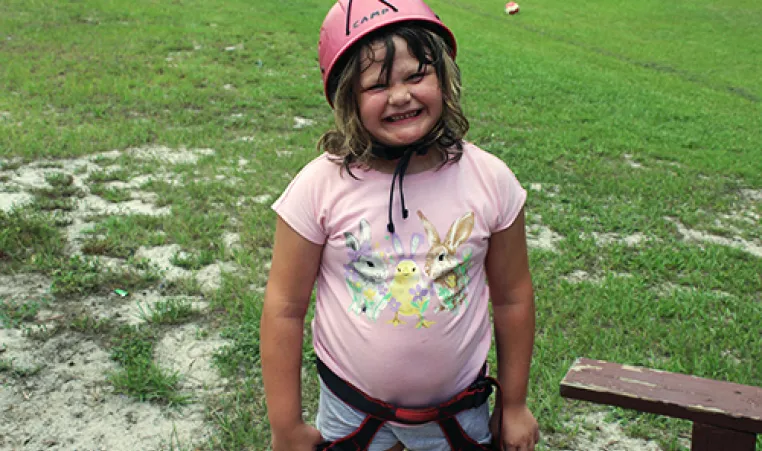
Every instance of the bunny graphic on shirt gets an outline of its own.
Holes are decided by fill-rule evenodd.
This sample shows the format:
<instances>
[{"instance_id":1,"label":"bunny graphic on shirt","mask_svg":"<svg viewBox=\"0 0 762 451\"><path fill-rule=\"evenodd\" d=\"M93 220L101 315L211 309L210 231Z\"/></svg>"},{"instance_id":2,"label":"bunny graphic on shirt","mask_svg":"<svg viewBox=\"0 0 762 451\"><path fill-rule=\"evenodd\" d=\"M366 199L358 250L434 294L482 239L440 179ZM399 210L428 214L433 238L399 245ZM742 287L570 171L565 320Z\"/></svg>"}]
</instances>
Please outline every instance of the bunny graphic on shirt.
<instances>
[{"instance_id":1,"label":"bunny graphic on shirt","mask_svg":"<svg viewBox=\"0 0 762 451\"><path fill-rule=\"evenodd\" d=\"M470 279L467 272L471 262L472 248L463 247L462 257L458 257L458 250L461 246L470 236L474 226L474 212L469 212L456 219L450 227L443 241L434 226L419 209L417 213L424 227L430 247L427 253L424 268L425 274L432 280L435 291L440 300L440 304L436 311L440 312L444 311L457 312L460 305L464 304L467 296L467 287Z\"/></svg>"},{"instance_id":2,"label":"bunny graphic on shirt","mask_svg":"<svg viewBox=\"0 0 762 451\"><path fill-rule=\"evenodd\" d=\"M391 296L385 288L387 281L388 270L386 261L373 251L371 240L371 229L367 220L361 219L359 226L359 232L357 236L350 232L344 232L346 247L349 248L349 263L344 265L346 283L352 296L351 311L358 315L364 314L370 319L375 321L386 306Z\"/></svg>"}]
</instances>

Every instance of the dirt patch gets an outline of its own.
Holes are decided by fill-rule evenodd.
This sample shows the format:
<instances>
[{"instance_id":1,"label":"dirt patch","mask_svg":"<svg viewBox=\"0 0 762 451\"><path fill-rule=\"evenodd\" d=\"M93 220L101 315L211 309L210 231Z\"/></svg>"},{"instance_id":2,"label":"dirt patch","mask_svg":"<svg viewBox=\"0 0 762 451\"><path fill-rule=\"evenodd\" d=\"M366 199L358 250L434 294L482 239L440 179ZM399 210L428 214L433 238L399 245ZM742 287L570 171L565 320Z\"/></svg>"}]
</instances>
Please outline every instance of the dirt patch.
<instances>
[{"instance_id":1,"label":"dirt patch","mask_svg":"<svg viewBox=\"0 0 762 451\"><path fill-rule=\"evenodd\" d=\"M43 297L49 293L50 281L48 278L34 274L16 274L6 276L0 275L0 299L11 299L22 302L30 299Z\"/></svg>"},{"instance_id":2,"label":"dirt patch","mask_svg":"<svg viewBox=\"0 0 762 451\"><path fill-rule=\"evenodd\" d=\"M741 250L757 257L762 258L762 245L759 240L749 241L737 236L732 238L710 234L705 232L690 229L677 220L672 218L665 218L676 225L679 234L685 239L690 241L707 242L735 248Z\"/></svg>"},{"instance_id":3,"label":"dirt patch","mask_svg":"<svg viewBox=\"0 0 762 451\"><path fill-rule=\"evenodd\" d=\"M623 156L626 163L632 168L639 169L643 168L642 164L634 160L633 156L629 154L624 154Z\"/></svg>"},{"instance_id":4,"label":"dirt patch","mask_svg":"<svg viewBox=\"0 0 762 451\"><path fill-rule=\"evenodd\" d=\"M204 390L207 395L218 393L225 385L227 381L219 378L216 370L212 364L211 357L217 349L225 345L226 341L216 338L201 338L205 333L203 329L194 324L187 324L169 331L158 344L156 350L156 357L163 365L171 370L179 372L184 375L181 385L182 389L191 392L195 390Z\"/></svg>"},{"instance_id":5,"label":"dirt patch","mask_svg":"<svg viewBox=\"0 0 762 451\"><path fill-rule=\"evenodd\" d=\"M67 450L71 449L146 450L163 449L173 437L184 444L204 439L210 432L204 421L204 406L198 402L181 408L170 408L139 402L121 395L115 395L106 378L116 367L109 354L96 343L77 334L63 334L41 343L24 337L19 330L0 329L0 339L5 345L4 358L12 360L15 367L25 371L38 370L37 375L17 380L3 380L4 394L0 399L0 446L11 448ZM183 358L193 357L199 368L208 368L209 357L219 344L216 340L204 342L194 336L199 343L189 347L197 352L190 355L187 351L189 346L181 340L167 340L161 356L174 354ZM200 385L205 387L218 385L213 371L193 372L194 383L186 386L190 388Z\"/></svg>"},{"instance_id":6,"label":"dirt patch","mask_svg":"<svg viewBox=\"0 0 762 451\"><path fill-rule=\"evenodd\" d=\"M219 395L228 382L220 377L212 363L214 352L227 343L216 333L206 330L202 320L161 329L154 348L154 361L158 367L180 374L179 391L190 399L189 405L170 407L144 402L116 393L107 377L119 369L102 337L92 333L77 332L64 322L80 316L118 326L142 324L156 305L169 299L154 289L121 296L114 293L93 295L75 299L57 300L50 293L51 279L35 274L0 275L0 299L16 303L35 303L36 312L19 325L0 330L0 449L101 450L160 450L174 446L183 449L206 440L212 431L206 410L208 397ZM194 164L200 158L215 154L212 149L172 149L165 147L147 147L108 152L70 160L40 160L28 164L0 160L0 210L9 211L33 202L35 189L52 189L50 173L69 178L71 186L82 190L71 210L62 214L66 217L64 232L70 254L80 254L84 233L95 225L91 218L101 215L168 215L170 207L156 207L157 194L141 190L149 181L158 180L180 186L181 182L176 174L167 171L171 165ZM177 244L153 248L143 247L135 254L161 270L164 280L195 279L205 295L219 289L224 273L239 270L235 263L218 261L192 272L173 265L173 258L181 252ZM121 202L110 202L90 190L94 177L123 170L116 161L121 158L155 162L165 169L151 174L130 174L127 180L105 182L104 186L128 191L131 199ZM202 319L209 303L201 295L184 298ZM103 269L124 269L129 263L119 258L97 257ZM231 252L240 247L240 236L228 233L223 239Z\"/></svg>"},{"instance_id":7,"label":"dirt patch","mask_svg":"<svg viewBox=\"0 0 762 451\"><path fill-rule=\"evenodd\" d=\"M613 233L599 233L593 232L591 235L598 245L606 245L614 243L620 243L630 247L634 247L647 241L650 239L645 234L637 232L630 235L624 235Z\"/></svg>"},{"instance_id":8,"label":"dirt patch","mask_svg":"<svg viewBox=\"0 0 762 451\"><path fill-rule=\"evenodd\" d=\"M118 369L107 350L95 339L78 333L63 332L47 340L34 339L19 329L0 329L0 358L12 365L13 371L0 372L0 384L3 394L0 398L0 449L42 449L65 450L73 449L148 450L166 449L171 441L185 445L205 440L211 433L209 422L205 419L205 401L223 388L227 382L218 376L212 364L212 356L226 341L207 333L201 325L190 323L168 330L156 345L154 360L161 367L181 374L180 391L193 400L188 406L168 407L138 401L115 393L107 379L108 375ZM143 321L139 310L150 311L150 305L163 299L152 292L141 295L119 305L116 297L92 297L82 300L81 307L95 317L108 318L119 323L138 324ZM40 285L41 279L16 276L17 283L3 293L21 292ZM206 307L206 302L198 300L191 304L200 311ZM45 293L39 287L36 293ZM38 316L47 316L43 311Z\"/></svg>"},{"instance_id":9,"label":"dirt patch","mask_svg":"<svg viewBox=\"0 0 762 451\"><path fill-rule=\"evenodd\" d=\"M539 215L532 215L527 218L526 232L527 236L527 245L529 248L533 248L557 252L556 244L564 238L562 236L543 224L542 223L542 217Z\"/></svg>"},{"instance_id":10,"label":"dirt patch","mask_svg":"<svg viewBox=\"0 0 762 451\"><path fill-rule=\"evenodd\" d=\"M606 422L606 413L595 413L589 414L581 418L581 424L580 433L577 437L574 447L568 451L584 450L587 451L661 451L661 449L656 443L640 439L635 439L628 437L617 423Z\"/></svg>"}]
</instances>

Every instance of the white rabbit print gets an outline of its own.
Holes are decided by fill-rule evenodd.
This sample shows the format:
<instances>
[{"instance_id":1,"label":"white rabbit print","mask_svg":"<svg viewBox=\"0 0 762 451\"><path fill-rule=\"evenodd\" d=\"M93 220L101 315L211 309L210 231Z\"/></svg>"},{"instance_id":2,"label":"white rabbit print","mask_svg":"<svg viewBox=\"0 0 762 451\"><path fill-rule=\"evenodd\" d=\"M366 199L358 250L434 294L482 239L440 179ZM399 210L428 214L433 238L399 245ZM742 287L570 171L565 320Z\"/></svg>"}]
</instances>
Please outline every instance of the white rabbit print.
<instances>
[{"instance_id":1,"label":"white rabbit print","mask_svg":"<svg viewBox=\"0 0 762 451\"><path fill-rule=\"evenodd\" d=\"M350 262L344 265L346 283L352 296L352 300L349 309L357 315L364 315L369 319L375 321L386 306L391 295L386 289L388 273L388 264L382 257L373 251L371 229L367 220L361 219L359 226L359 232L357 236L350 232L344 234Z\"/></svg>"},{"instance_id":2,"label":"white rabbit print","mask_svg":"<svg viewBox=\"0 0 762 451\"><path fill-rule=\"evenodd\" d=\"M470 236L474 226L474 212L469 212L456 219L452 224L443 241L434 226L419 209L417 213L424 227L430 247L427 253L424 268L425 274L433 281L432 285L440 303L437 312L447 311L457 313L460 306L466 304L467 294L467 289L470 279L468 271L471 265L472 248L464 246L461 252L458 252L460 247Z\"/></svg>"}]
</instances>

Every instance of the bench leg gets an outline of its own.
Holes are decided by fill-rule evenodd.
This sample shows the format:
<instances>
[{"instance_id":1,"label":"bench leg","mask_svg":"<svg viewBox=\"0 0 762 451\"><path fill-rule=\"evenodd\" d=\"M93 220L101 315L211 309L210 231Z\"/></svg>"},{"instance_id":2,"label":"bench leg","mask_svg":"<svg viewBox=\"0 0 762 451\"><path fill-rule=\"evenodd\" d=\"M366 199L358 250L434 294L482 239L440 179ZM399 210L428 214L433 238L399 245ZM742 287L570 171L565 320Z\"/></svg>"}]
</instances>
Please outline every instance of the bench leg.
<instances>
[{"instance_id":1,"label":"bench leg","mask_svg":"<svg viewBox=\"0 0 762 451\"><path fill-rule=\"evenodd\" d=\"M715 451L719 450L728 451L755 451L756 441L756 434L720 428L705 424L693 422L691 451Z\"/></svg>"}]
</instances>

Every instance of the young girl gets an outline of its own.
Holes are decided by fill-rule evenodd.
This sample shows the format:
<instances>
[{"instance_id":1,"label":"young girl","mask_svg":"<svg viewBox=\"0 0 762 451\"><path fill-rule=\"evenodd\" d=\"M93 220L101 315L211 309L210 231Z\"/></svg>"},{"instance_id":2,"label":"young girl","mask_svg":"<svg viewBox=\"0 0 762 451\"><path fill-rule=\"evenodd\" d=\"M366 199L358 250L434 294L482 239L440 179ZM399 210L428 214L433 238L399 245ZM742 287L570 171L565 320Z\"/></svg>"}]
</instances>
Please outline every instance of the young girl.
<instances>
[{"instance_id":1,"label":"young girl","mask_svg":"<svg viewBox=\"0 0 762 451\"><path fill-rule=\"evenodd\" d=\"M303 168L273 206L278 216L272 262L261 322L261 360L274 450L426 450L469 449L532 450L539 438L538 424L525 403L534 332L533 288L528 267L523 208L526 193L504 162L462 139L469 125L460 108L460 75L454 60L457 45L451 32L421 0L339 0L327 15L320 33L319 56L326 97L335 110L336 128L324 134L318 145L325 152ZM316 429L303 421L300 383L304 322L314 283L318 282L312 334L320 377L320 398ZM498 378L501 386L491 420L487 400L491 390L484 366L492 340L494 326Z\"/></svg>"}]
</instances>

